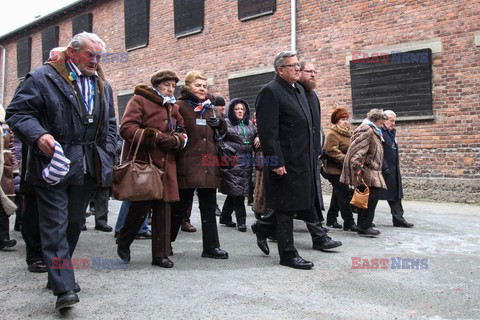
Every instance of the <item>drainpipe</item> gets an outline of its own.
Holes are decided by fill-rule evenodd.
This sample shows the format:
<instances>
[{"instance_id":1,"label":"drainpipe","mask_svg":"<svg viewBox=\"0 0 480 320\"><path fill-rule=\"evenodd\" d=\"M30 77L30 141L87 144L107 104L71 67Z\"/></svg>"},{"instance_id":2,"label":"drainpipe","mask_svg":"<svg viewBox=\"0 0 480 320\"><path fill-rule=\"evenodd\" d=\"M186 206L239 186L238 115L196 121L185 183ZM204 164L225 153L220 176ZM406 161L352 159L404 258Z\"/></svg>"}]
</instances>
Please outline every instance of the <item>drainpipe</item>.
<instances>
[{"instance_id":1,"label":"drainpipe","mask_svg":"<svg viewBox=\"0 0 480 320\"><path fill-rule=\"evenodd\" d=\"M296 0L291 0L291 51L296 51Z\"/></svg>"},{"instance_id":2,"label":"drainpipe","mask_svg":"<svg viewBox=\"0 0 480 320\"><path fill-rule=\"evenodd\" d=\"M6 49L4 46L0 45L0 49L1 48L3 52L2 63L2 80L1 92L0 107L3 107L3 103L5 94L5 77L6 59Z\"/></svg>"}]
</instances>

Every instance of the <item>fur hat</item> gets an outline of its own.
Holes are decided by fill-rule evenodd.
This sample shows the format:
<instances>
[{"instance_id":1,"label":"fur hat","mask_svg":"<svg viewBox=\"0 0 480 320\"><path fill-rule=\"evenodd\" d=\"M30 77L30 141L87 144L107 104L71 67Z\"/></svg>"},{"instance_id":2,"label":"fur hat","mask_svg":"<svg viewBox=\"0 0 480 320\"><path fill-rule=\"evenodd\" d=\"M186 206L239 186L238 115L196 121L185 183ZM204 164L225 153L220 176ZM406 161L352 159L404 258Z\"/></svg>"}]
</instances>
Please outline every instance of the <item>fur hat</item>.
<instances>
[{"instance_id":1,"label":"fur hat","mask_svg":"<svg viewBox=\"0 0 480 320\"><path fill-rule=\"evenodd\" d=\"M332 124L336 124L340 119L345 118L349 118L349 116L350 116L348 112L345 108L339 107L341 108L336 108L333 112L331 116L331 122Z\"/></svg>"},{"instance_id":2,"label":"fur hat","mask_svg":"<svg viewBox=\"0 0 480 320\"><path fill-rule=\"evenodd\" d=\"M175 72L170 70L160 70L156 72L151 76L151 83L153 87L155 87L164 81L173 80L174 80L176 84L179 80L179 78Z\"/></svg>"}]
</instances>

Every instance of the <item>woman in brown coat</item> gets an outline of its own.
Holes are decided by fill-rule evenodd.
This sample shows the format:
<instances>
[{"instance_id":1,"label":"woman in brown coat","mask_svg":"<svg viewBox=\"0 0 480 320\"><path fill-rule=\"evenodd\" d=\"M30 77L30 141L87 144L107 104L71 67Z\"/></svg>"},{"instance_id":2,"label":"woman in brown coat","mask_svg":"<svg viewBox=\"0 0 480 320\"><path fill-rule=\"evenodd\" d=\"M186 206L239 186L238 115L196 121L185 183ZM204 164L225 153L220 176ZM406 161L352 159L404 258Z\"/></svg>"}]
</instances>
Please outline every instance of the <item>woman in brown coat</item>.
<instances>
[{"instance_id":1,"label":"woman in brown coat","mask_svg":"<svg viewBox=\"0 0 480 320\"><path fill-rule=\"evenodd\" d=\"M352 132L349 121L349 114L345 108L336 108L331 115L331 122L333 125L326 136L324 151L327 159L325 169L333 189L329 210L327 214L327 226L331 226L334 228L341 228L341 226L337 221L337 212L333 212L332 208L339 208L344 221L343 228L346 231L357 231L358 229L355 223L350 203L350 194L348 186L340 182L340 178L345 157L350 144L350 139Z\"/></svg>"},{"instance_id":2,"label":"woman in brown coat","mask_svg":"<svg viewBox=\"0 0 480 320\"><path fill-rule=\"evenodd\" d=\"M201 216L203 247L202 257L206 257L218 259L228 259L228 253L220 248L215 212L216 208L216 190L219 186L220 171L218 165L212 159L217 156L217 150L214 138L214 130L218 129L221 135L226 132L226 124L220 113L213 108L207 92L207 77L199 71L191 71L186 75L185 86L181 91L181 96L177 102L180 107L180 111L185 123L185 128L189 136L188 144L183 151L177 154L177 174L180 198L180 202L175 204L172 209L172 218L171 241L175 241L180 227L183 215L193 198L196 189L198 196Z\"/></svg>"},{"instance_id":3,"label":"woman in brown coat","mask_svg":"<svg viewBox=\"0 0 480 320\"><path fill-rule=\"evenodd\" d=\"M185 138L183 131L183 119L179 112L179 107L175 102L174 94L176 83L180 80L174 71L162 70L153 74L151 78L151 86L145 85L136 85L134 95L128 103L121 123L120 134L124 138L123 161L126 157L131 145L136 145L143 130L143 137L137 158L147 160L145 155L149 154L154 164L166 172L164 183L164 200L142 201L132 201L124 225L119 233L117 253L125 262L130 260L130 246L144 221L149 211L152 210L152 264L167 268L173 267L173 263L168 257L170 253L170 224L171 218L170 203L179 200L175 152L184 148Z\"/></svg>"},{"instance_id":4,"label":"woman in brown coat","mask_svg":"<svg viewBox=\"0 0 480 320\"><path fill-rule=\"evenodd\" d=\"M379 235L380 231L373 229L372 224L374 218L376 206L378 202L380 189L386 189L386 185L382 174L383 148L382 142L383 138L381 129L386 119L387 118L382 109L371 109L363 123L355 130L351 139L351 144L345 157L342 173L340 179L342 183L355 186L362 186L363 180L370 190L369 200L367 209L359 209L358 216L358 229L357 233L369 235Z\"/></svg>"}]
</instances>

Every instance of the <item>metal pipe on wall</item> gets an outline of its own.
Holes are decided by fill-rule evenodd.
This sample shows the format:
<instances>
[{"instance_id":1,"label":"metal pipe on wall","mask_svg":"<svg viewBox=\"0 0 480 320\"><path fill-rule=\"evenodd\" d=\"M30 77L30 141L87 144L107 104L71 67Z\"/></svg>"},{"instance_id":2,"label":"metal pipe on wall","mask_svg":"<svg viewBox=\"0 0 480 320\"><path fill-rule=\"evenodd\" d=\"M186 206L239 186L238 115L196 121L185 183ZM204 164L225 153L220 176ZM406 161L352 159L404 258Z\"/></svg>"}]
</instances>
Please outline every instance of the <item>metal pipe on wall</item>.
<instances>
[{"instance_id":1,"label":"metal pipe on wall","mask_svg":"<svg viewBox=\"0 0 480 320\"><path fill-rule=\"evenodd\" d=\"M296 0L291 0L291 51L296 51Z\"/></svg>"},{"instance_id":2,"label":"metal pipe on wall","mask_svg":"<svg viewBox=\"0 0 480 320\"><path fill-rule=\"evenodd\" d=\"M1 92L0 107L3 107L3 103L5 94L5 77L6 59L6 49L4 46L0 45L0 49L1 48L3 52L2 56L2 73L1 82L2 80Z\"/></svg>"}]
</instances>

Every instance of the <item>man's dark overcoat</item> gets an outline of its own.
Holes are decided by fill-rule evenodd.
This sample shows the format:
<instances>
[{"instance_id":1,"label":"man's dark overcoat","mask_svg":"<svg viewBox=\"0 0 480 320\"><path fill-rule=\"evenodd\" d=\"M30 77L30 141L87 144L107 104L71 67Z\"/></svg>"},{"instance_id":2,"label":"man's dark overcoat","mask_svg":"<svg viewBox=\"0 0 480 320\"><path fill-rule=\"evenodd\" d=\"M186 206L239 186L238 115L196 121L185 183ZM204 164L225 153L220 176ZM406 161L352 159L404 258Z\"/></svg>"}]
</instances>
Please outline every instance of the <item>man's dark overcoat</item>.
<instances>
[{"instance_id":1,"label":"man's dark overcoat","mask_svg":"<svg viewBox=\"0 0 480 320\"><path fill-rule=\"evenodd\" d=\"M283 211L303 211L301 219L314 222L319 220L314 211L315 191L315 158L313 124L312 114L303 88L298 84L291 85L279 76L275 75L274 79L264 86L258 94L256 103L258 132L264 155L278 160L276 164L272 163L264 168L265 188L268 208ZM275 168L285 166L287 173L282 177L271 170Z\"/></svg>"},{"instance_id":2,"label":"man's dark overcoat","mask_svg":"<svg viewBox=\"0 0 480 320\"><path fill-rule=\"evenodd\" d=\"M388 167L389 174L385 181L387 185L387 190L381 188L380 195L380 199L389 201L398 200L403 198L403 192L401 176L399 159L398 146L395 138L396 130L389 131L384 125L382 129L383 136L385 141L383 142L384 150L384 155L383 168L384 172Z\"/></svg>"}]
</instances>

